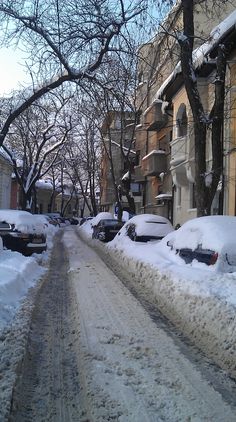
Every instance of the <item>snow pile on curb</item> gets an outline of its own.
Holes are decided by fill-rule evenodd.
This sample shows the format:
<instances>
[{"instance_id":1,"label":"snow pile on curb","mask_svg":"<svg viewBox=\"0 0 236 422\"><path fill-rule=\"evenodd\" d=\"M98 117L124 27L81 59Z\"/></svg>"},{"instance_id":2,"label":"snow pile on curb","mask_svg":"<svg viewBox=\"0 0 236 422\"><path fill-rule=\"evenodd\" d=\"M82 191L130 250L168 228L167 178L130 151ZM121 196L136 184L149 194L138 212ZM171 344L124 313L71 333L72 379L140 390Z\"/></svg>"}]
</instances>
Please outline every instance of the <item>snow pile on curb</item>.
<instances>
[{"instance_id":1,"label":"snow pile on curb","mask_svg":"<svg viewBox=\"0 0 236 422\"><path fill-rule=\"evenodd\" d=\"M0 329L4 328L8 324L10 323L19 305L21 300L27 293L29 288L33 286L46 270L39 265L34 257L26 257L19 253L5 250L0 253Z\"/></svg>"},{"instance_id":2,"label":"snow pile on curb","mask_svg":"<svg viewBox=\"0 0 236 422\"><path fill-rule=\"evenodd\" d=\"M171 272L162 273L152 266L128 257L117 249L107 248L114 259L125 268L134 277L137 282L146 286L154 293L156 302L162 313L169 319L189 338L221 367L230 372L231 376L236 377L236 307L229 303L214 295L207 295L202 293L197 282L180 279Z\"/></svg>"},{"instance_id":3,"label":"snow pile on curb","mask_svg":"<svg viewBox=\"0 0 236 422\"><path fill-rule=\"evenodd\" d=\"M21 303L14 316L14 320L3 329L0 334L0 366L1 382L0 405L0 421L8 421L10 412L11 404L12 394L17 376L17 374L21 372L21 366L23 359L28 338L29 328L32 313L37 294L44 280L43 276L35 287L28 289L27 296L22 299Z\"/></svg>"},{"instance_id":4,"label":"snow pile on curb","mask_svg":"<svg viewBox=\"0 0 236 422\"><path fill-rule=\"evenodd\" d=\"M112 242L105 245L98 241L90 239L87 232L80 227L79 234L84 240L104 254L109 254L120 268L124 268L136 282L147 287L153 294L160 310L180 331L190 339L221 367L229 372L231 376L236 378L236 279L234 274L221 274L200 268L197 272L190 268L185 268L181 272L181 267L177 265L168 265L161 261L154 263L155 245L134 245L127 249L121 248Z\"/></svg>"}]
</instances>

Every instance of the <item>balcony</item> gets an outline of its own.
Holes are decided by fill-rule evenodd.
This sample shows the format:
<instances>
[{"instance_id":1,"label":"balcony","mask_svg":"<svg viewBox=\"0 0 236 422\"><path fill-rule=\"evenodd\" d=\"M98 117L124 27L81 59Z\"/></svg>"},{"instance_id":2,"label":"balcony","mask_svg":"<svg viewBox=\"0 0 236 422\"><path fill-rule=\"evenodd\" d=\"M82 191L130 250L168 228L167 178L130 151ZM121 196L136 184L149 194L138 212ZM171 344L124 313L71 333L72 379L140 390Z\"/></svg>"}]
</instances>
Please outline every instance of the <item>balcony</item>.
<instances>
[{"instance_id":1,"label":"balcony","mask_svg":"<svg viewBox=\"0 0 236 422\"><path fill-rule=\"evenodd\" d=\"M135 182L139 182L141 183L145 181L145 176L141 166L135 166L134 169L134 180Z\"/></svg>"},{"instance_id":2,"label":"balcony","mask_svg":"<svg viewBox=\"0 0 236 422\"><path fill-rule=\"evenodd\" d=\"M190 140L189 136L185 135L177 138L171 142L171 158L170 163L171 167L171 171L173 182L176 186L188 186L189 182L194 184L195 180L195 162L191 155L189 150L190 148Z\"/></svg>"},{"instance_id":3,"label":"balcony","mask_svg":"<svg viewBox=\"0 0 236 422\"><path fill-rule=\"evenodd\" d=\"M153 150L147 155L142 159L143 164L144 174L146 176L157 176L161 173L162 173L166 172L167 166L167 157L165 151L161 150Z\"/></svg>"},{"instance_id":4,"label":"balcony","mask_svg":"<svg viewBox=\"0 0 236 422\"><path fill-rule=\"evenodd\" d=\"M156 102L151 105L145 112L145 124L148 131L154 131L162 129L167 123L168 119L168 118L167 114L163 113L162 110L162 102Z\"/></svg>"}]
</instances>

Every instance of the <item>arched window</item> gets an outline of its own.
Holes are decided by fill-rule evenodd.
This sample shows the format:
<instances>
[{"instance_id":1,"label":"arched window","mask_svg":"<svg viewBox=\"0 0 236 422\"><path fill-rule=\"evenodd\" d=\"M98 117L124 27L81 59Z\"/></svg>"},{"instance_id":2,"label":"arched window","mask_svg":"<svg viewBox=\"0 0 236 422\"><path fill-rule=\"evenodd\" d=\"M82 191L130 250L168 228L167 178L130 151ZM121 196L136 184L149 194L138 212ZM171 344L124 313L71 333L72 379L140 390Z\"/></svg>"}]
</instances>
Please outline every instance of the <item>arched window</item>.
<instances>
[{"instance_id":1,"label":"arched window","mask_svg":"<svg viewBox=\"0 0 236 422\"><path fill-rule=\"evenodd\" d=\"M177 137L182 137L186 135L187 133L188 122L186 109L186 105L182 103L179 107L176 117L177 133Z\"/></svg>"}]
</instances>

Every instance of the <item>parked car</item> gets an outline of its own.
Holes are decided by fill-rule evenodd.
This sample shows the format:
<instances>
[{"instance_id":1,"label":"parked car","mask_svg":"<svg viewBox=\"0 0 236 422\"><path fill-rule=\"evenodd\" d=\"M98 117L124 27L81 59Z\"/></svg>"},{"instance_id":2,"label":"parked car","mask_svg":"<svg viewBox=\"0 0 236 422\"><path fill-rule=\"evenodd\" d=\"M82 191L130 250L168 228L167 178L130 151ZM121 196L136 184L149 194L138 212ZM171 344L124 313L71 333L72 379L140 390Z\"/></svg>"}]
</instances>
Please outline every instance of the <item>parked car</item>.
<instances>
[{"instance_id":1,"label":"parked car","mask_svg":"<svg viewBox=\"0 0 236 422\"><path fill-rule=\"evenodd\" d=\"M69 220L71 225L78 225L79 223L79 219L75 217L73 217L69 218Z\"/></svg>"},{"instance_id":2,"label":"parked car","mask_svg":"<svg viewBox=\"0 0 236 422\"><path fill-rule=\"evenodd\" d=\"M56 217L56 221L59 223L60 227L64 227L71 224L70 223L70 222L68 218L64 217Z\"/></svg>"},{"instance_id":3,"label":"parked car","mask_svg":"<svg viewBox=\"0 0 236 422\"><path fill-rule=\"evenodd\" d=\"M49 224L55 226L55 227L59 227L60 226L57 220L55 220L57 219L48 215L44 214L43 216L46 218Z\"/></svg>"},{"instance_id":4,"label":"parked car","mask_svg":"<svg viewBox=\"0 0 236 422\"><path fill-rule=\"evenodd\" d=\"M47 249L45 228L42 222L40 221L27 211L11 210L0 210L0 235L2 239L4 247L13 251L18 251L25 255L30 255L35 252L37 253L41 253Z\"/></svg>"},{"instance_id":5,"label":"parked car","mask_svg":"<svg viewBox=\"0 0 236 422\"><path fill-rule=\"evenodd\" d=\"M122 227L124 223L117 221L119 220L113 219L103 219L98 222L98 224L92 226L93 228L92 238L97 239L104 242L108 242L112 240L116 235Z\"/></svg>"},{"instance_id":6,"label":"parked car","mask_svg":"<svg viewBox=\"0 0 236 422\"><path fill-rule=\"evenodd\" d=\"M147 242L153 240L160 240L169 233L174 230L172 225L169 220L164 217L151 214L142 214L140 215L136 215L126 222L122 229L118 234L118 236L125 236L129 237L132 241L141 242Z\"/></svg>"},{"instance_id":7,"label":"parked car","mask_svg":"<svg viewBox=\"0 0 236 422\"><path fill-rule=\"evenodd\" d=\"M60 217L60 213L58 212L48 212L50 213L45 213L45 215L50 216L48 217L55 218Z\"/></svg>"},{"instance_id":8,"label":"parked car","mask_svg":"<svg viewBox=\"0 0 236 422\"><path fill-rule=\"evenodd\" d=\"M85 223L85 222L93 219L93 217L83 217L82 219L81 217L80 224L81 225Z\"/></svg>"},{"instance_id":9,"label":"parked car","mask_svg":"<svg viewBox=\"0 0 236 422\"><path fill-rule=\"evenodd\" d=\"M214 268L215 269L224 272L236 272L236 217L226 216L207 216L193 219L183 224L179 229L167 236L164 240L168 248L180 257L185 264L203 263Z\"/></svg>"}]
</instances>

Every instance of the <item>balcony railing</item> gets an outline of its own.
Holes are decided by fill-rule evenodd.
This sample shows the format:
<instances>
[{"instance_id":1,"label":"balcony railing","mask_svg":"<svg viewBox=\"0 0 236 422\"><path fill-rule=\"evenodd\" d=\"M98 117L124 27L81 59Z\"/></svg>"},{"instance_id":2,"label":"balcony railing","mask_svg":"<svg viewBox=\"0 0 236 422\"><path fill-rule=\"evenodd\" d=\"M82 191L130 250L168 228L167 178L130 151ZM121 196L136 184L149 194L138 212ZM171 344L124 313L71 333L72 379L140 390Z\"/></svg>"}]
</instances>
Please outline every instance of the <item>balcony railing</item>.
<instances>
[{"instance_id":1,"label":"balcony railing","mask_svg":"<svg viewBox=\"0 0 236 422\"><path fill-rule=\"evenodd\" d=\"M182 136L184 137L179 137L173 140L170 145L171 147L171 162L170 160L171 167L174 167L178 165L187 160L187 136Z\"/></svg>"},{"instance_id":2,"label":"balcony railing","mask_svg":"<svg viewBox=\"0 0 236 422\"><path fill-rule=\"evenodd\" d=\"M161 173L162 173L166 172L167 166L167 157L165 151L161 150L153 150L147 155L142 159L143 167L145 176L157 176Z\"/></svg>"},{"instance_id":3,"label":"balcony railing","mask_svg":"<svg viewBox=\"0 0 236 422\"><path fill-rule=\"evenodd\" d=\"M135 166L134 169L134 181L137 182L143 182L145 181L145 177L144 172L141 166Z\"/></svg>"},{"instance_id":4,"label":"balcony railing","mask_svg":"<svg viewBox=\"0 0 236 422\"><path fill-rule=\"evenodd\" d=\"M145 115L145 121L146 127L148 131L152 131L159 130L165 126L167 122L168 118L167 114L166 114L162 112L162 102L156 102L158 103L154 103L146 110Z\"/></svg>"}]
</instances>

